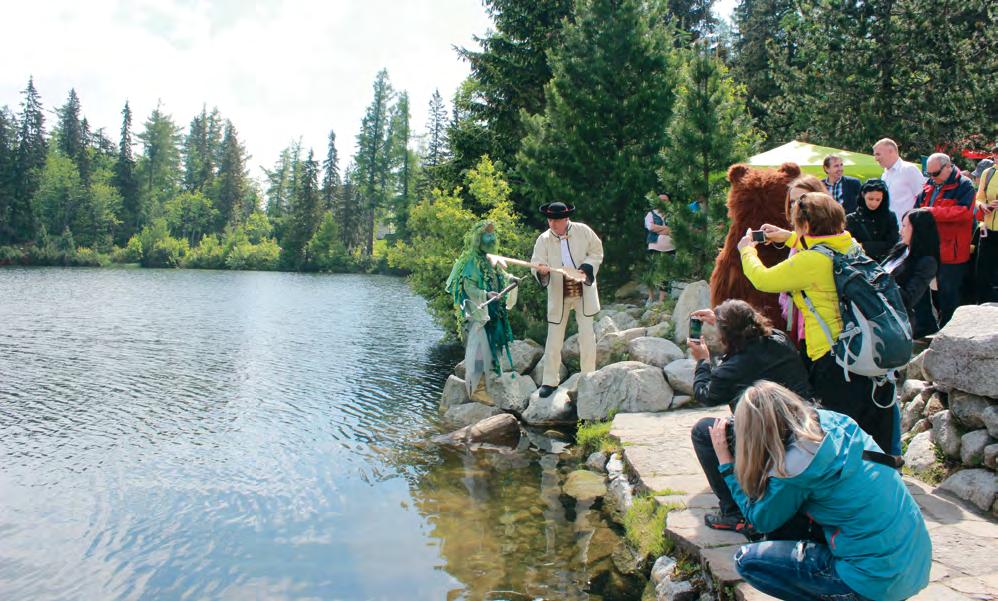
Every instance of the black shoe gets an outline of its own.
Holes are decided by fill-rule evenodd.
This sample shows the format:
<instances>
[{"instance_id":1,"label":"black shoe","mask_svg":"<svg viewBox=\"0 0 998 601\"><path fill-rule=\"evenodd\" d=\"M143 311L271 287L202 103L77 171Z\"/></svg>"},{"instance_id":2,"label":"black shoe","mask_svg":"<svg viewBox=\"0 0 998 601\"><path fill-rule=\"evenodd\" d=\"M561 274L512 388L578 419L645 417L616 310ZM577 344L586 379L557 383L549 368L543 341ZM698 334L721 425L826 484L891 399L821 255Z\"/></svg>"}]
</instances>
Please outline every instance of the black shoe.
<instances>
[{"instance_id":1,"label":"black shoe","mask_svg":"<svg viewBox=\"0 0 998 601\"><path fill-rule=\"evenodd\" d=\"M736 514L731 515L713 514L708 514L704 516L704 522L709 528L719 530L727 530L744 535L751 543L761 539L763 535L757 531L751 523L747 522L743 516Z\"/></svg>"},{"instance_id":2,"label":"black shoe","mask_svg":"<svg viewBox=\"0 0 998 601\"><path fill-rule=\"evenodd\" d=\"M538 390L538 395L542 398L546 398L550 396L557 388L556 386L542 385Z\"/></svg>"}]
</instances>

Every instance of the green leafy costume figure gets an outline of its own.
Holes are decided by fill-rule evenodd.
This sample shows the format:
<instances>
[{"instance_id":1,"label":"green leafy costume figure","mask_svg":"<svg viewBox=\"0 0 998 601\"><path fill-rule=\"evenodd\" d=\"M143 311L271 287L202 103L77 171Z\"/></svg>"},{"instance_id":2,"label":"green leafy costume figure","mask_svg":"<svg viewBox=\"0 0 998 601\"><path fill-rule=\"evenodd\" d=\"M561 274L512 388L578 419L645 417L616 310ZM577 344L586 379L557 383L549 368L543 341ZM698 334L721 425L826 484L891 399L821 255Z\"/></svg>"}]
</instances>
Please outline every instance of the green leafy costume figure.
<instances>
[{"instance_id":1,"label":"green leafy costume figure","mask_svg":"<svg viewBox=\"0 0 998 601\"><path fill-rule=\"evenodd\" d=\"M504 352L512 369L512 361L509 346L513 339L507 311L516 303L516 287L509 291L505 304L498 299L488 302L498 296L511 281L518 281L493 265L486 255L496 252L498 246L493 222L487 220L478 222L465 237L465 249L456 261L446 283L446 289L451 295L456 309L468 322L465 359L466 373L465 384L470 397L476 390L487 369L492 368L496 374L501 374L500 356Z\"/></svg>"}]
</instances>

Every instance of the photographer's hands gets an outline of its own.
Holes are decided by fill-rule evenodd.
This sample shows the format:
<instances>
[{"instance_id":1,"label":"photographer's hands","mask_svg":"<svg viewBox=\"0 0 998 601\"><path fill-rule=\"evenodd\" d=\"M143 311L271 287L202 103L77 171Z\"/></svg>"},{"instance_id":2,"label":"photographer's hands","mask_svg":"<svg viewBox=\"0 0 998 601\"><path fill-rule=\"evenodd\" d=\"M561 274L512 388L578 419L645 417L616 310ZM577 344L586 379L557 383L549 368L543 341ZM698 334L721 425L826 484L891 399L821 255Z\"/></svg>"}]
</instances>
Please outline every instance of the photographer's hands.
<instances>
[{"instance_id":1,"label":"photographer's hands","mask_svg":"<svg viewBox=\"0 0 998 601\"><path fill-rule=\"evenodd\" d=\"M734 459L728 447L727 436L727 420L718 418L709 429L712 444L718 459L719 464L734 464Z\"/></svg>"}]
</instances>

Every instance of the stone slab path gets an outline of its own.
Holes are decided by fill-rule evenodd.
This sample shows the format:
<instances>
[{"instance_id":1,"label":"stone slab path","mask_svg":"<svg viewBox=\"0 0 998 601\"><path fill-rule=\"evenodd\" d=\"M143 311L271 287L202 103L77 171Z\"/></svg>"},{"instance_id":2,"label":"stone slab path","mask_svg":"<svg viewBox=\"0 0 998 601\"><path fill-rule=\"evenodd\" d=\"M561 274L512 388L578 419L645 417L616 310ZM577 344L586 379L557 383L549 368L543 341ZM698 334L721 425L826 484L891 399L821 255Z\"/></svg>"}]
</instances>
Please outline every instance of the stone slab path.
<instances>
[{"instance_id":1,"label":"stone slab path","mask_svg":"<svg viewBox=\"0 0 998 601\"><path fill-rule=\"evenodd\" d=\"M674 541L679 549L700 560L720 584L732 587L738 601L759 601L773 599L742 582L734 568L733 555L745 539L737 534L712 530L704 525L703 516L717 507L716 497L712 494L693 451L689 433L693 425L703 417L723 417L729 414L726 408L689 409L663 413L617 414L610 433L621 441L625 460L644 488L652 492L660 503L679 506L668 517L666 535ZM938 492L929 485L905 476L906 484L921 508L933 542L933 565L930 585L910 601L998 601L998 523L970 508L960 500Z\"/></svg>"}]
</instances>

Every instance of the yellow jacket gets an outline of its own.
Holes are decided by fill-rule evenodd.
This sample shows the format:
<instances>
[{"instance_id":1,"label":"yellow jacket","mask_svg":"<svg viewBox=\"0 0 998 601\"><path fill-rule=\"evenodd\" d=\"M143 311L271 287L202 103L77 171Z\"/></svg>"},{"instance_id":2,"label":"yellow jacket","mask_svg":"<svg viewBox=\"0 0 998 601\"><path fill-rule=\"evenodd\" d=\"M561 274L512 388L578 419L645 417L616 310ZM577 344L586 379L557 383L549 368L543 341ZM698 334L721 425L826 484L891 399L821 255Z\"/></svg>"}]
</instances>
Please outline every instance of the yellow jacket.
<instances>
[{"instance_id":1,"label":"yellow jacket","mask_svg":"<svg viewBox=\"0 0 998 601\"><path fill-rule=\"evenodd\" d=\"M803 314L805 330L804 334L809 358L815 361L830 351L827 337L819 324L805 304L802 292L810 298L817 312L830 328L833 339L840 333L842 326L837 294L833 276L831 259L817 251L806 250L816 244L821 243L839 252L844 252L856 243L847 231L833 236L806 236L801 241L795 232L787 242L787 246L796 248L797 252L782 262L769 268L762 264L754 247L747 246L741 250L743 272L756 289L770 293L790 292L794 305Z\"/></svg>"},{"instance_id":2,"label":"yellow jacket","mask_svg":"<svg viewBox=\"0 0 998 601\"><path fill-rule=\"evenodd\" d=\"M976 200L978 204L977 210L983 212L983 222L985 227L990 230L994 231L998 230L998 210L984 211L984 206L998 198L998 174L995 167L991 167L983 172L981 176L978 190L976 194Z\"/></svg>"}]
</instances>

